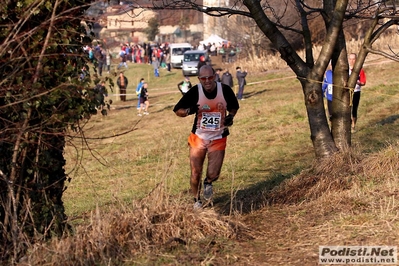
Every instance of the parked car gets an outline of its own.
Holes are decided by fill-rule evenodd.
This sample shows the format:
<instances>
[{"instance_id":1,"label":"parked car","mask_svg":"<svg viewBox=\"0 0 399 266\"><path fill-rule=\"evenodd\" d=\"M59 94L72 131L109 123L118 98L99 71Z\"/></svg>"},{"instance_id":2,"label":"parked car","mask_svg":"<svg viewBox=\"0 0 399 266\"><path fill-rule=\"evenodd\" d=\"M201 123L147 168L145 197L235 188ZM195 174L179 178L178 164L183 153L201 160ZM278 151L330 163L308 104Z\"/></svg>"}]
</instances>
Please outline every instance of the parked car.
<instances>
[{"instance_id":1,"label":"parked car","mask_svg":"<svg viewBox=\"0 0 399 266\"><path fill-rule=\"evenodd\" d=\"M209 55L207 51L199 50L189 50L191 51L186 51L183 56L182 69L183 75L185 76L189 76L198 75L198 71L197 66L201 56L205 56L205 62L209 65L211 65L211 60Z\"/></svg>"},{"instance_id":2,"label":"parked car","mask_svg":"<svg viewBox=\"0 0 399 266\"><path fill-rule=\"evenodd\" d=\"M192 50L192 46L188 43L173 43L169 45L169 48L171 56L171 64L172 68L181 68L182 66L183 56L186 51L191 50Z\"/></svg>"}]
</instances>

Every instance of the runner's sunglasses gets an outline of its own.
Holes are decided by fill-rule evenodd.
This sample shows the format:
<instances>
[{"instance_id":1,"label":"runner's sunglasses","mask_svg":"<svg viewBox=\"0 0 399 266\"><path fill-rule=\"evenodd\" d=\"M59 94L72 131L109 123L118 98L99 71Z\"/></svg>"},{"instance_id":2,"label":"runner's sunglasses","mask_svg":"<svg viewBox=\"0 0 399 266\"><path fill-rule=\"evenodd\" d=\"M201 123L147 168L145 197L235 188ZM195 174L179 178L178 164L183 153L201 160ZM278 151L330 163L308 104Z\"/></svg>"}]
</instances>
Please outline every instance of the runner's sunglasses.
<instances>
[{"instance_id":1,"label":"runner's sunglasses","mask_svg":"<svg viewBox=\"0 0 399 266\"><path fill-rule=\"evenodd\" d=\"M198 79L205 82L205 81L209 80L210 81L214 80L215 76L216 75L211 75L213 76L202 76L198 77Z\"/></svg>"}]
</instances>

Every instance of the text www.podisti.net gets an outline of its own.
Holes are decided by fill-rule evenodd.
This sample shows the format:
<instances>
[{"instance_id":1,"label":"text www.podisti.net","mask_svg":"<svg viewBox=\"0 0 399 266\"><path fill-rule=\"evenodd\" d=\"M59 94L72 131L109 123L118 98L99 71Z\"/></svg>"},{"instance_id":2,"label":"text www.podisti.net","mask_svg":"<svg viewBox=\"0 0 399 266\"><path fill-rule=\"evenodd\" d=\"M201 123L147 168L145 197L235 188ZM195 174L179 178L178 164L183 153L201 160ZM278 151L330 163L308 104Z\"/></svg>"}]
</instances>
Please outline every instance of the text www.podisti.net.
<instances>
[{"instance_id":1,"label":"text www.podisti.net","mask_svg":"<svg viewBox=\"0 0 399 266\"><path fill-rule=\"evenodd\" d=\"M392 264L396 265L398 261L397 258L397 246L319 246L319 264L383 264Z\"/></svg>"}]
</instances>

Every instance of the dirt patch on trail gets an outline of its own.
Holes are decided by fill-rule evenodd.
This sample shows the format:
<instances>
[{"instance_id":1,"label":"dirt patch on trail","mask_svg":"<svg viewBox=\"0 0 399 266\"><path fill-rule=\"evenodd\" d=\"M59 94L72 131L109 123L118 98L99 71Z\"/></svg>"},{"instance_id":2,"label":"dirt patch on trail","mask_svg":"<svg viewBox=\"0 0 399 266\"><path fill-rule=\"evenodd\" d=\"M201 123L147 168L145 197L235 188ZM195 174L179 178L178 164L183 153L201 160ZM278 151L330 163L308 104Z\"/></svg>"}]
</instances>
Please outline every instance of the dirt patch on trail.
<instances>
[{"instance_id":1,"label":"dirt patch on trail","mask_svg":"<svg viewBox=\"0 0 399 266\"><path fill-rule=\"evenodd\" d=\"M267 207L242 217L242 223L246 224L254 236L253 240L239 242L236 249L239 259L236 265L318 265L319 253L319 245L337 245L358 246L387 245L393 246L397 245L399 238L399 233L397 229L399 225L399 219L394 212L382 214L385 218L379 217L381 213L375 205L379 200L379 196L375 194L365 195L355 195L349 190L340 192L328 193L313 201L300 203L292 205L276 205Z\"/></svg>"},{"instance_id":2,"label":"dirt patch on trail","mask_svg":"<svg viewBox=\"0 0 399 266\"><path fill-rule=\"evenodd\" d=\"M315 227L317 218L310 215L311 214L301 216L296 207L282 208L279 205L274 207L269 207L248 215L244 217L243 221L252 231L255 237L253 241L241 242L239 245L242 252L240 255L245 262L247 259L248 265L316 265L318 260L318 241L315 239L311 229Z\"/></svg>"}]
</instances>

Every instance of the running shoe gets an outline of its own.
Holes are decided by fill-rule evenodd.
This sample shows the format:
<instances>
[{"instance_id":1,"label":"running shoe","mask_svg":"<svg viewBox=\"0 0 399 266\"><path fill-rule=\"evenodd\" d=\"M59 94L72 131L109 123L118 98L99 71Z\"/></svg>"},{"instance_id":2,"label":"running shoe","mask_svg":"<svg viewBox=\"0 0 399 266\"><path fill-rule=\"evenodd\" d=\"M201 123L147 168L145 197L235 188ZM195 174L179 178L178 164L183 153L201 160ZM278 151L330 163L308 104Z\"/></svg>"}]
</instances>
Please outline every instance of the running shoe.
<instances>
[{"instance_id":1,"label":"running shoe","mask_svg":"<svg viewBox=\"0 0 399 266\"><path fill-rule=\"evenodd\" d=\"M203 195L204 199L208 201L212 199L213 193L213 185L210 183L204 183L204 188Z\"/></svg>"},{"instance_id":2,"label":"running shoe","mask_svg":"<svg viewBox=\"0 0 399 266\"><path fill-rule=\"evenodd\" d=\"M202 208L202 202L200 201L196 201L194 204L193 208L195 209L193 210L197 210Z\"/></svg>"}]
</instances>

